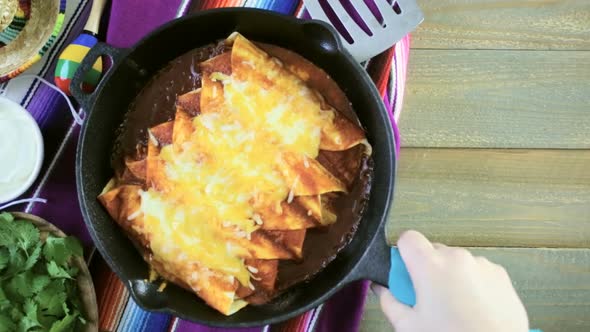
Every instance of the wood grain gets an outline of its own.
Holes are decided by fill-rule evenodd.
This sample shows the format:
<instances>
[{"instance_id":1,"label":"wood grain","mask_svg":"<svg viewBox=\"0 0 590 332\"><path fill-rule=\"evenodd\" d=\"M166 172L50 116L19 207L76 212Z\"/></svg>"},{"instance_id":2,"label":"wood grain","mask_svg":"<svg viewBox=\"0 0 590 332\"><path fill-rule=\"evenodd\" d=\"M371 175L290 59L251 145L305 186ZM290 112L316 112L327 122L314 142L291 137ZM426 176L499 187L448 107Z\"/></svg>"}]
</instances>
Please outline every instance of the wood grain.
<instances>
[{"instance_id":1,"label":"wood grain","mask_svg":"<svg viewBox=\"0 0 590 332\"><path fill-rule=\"evenodd\" d=\"M590 50L590 1L584 0L422 0L418 1L425 14L425 20L413 35L412 48L461 49L525 49L548 50Z\"/></svg>"},{"instance_id":2,"label":"wood grain","mask_svg":"<svg viewBox=\"0 0 590 332\"><path fill-rule=\"evenodd\" d=\"M527 309L531 327L541 329L545 332L585 332L590 330L590 322L588 318L590 314L590 249L559 249L485 248L473 249L474 254L484 256L491 260L504 266L510 274L516 289ZM392 329L381 311L376 297L370 292L367 302L360 331L391 331Z\"/></svg>"},{"instance_id":3,"label":"wood grain","mask_svg":"<svg viewBox=\"0 0 590 332\"><path fill-rule=\"evenodd\" d=\"M532 327L546 331L590 331L590 189L590 0L419 0L426 20L412 36L412 46L403 112L400 124L403 150L400 157L394 206L387 225L387 237L392 244L404 229L419 229L434 241L469 247L476 253L504 265L509 271L529 313ZM375 298L370 295L360 331L391 331L391 327L382 314Z\"/></svg>"},{"instance_id":4,"label":"wood grain","mask_svg":"<svg viewBox=\"0 0 590 332\"><path fill-rule=\"evenodd\" d=\"M403 112L400 121L403 147L476 147L509 148L590 148L590 52L571 51L566 52L435 50L412 50Z\"/></svg>"},{"instance_id":5,"label":"wood grain","mask_svg":"<svg viewBox=\"0 0 590 332\"><path fill-rule=\"evenodd\" d=\"M590 150L509 150L487 149L429 149L405 148L400 152L394 206L388 221L387 232L390 243L394 243L404 229L417 229L435 241L453 245L476 246L539 247L590 247Z\"/></svg>"}]
</instances>

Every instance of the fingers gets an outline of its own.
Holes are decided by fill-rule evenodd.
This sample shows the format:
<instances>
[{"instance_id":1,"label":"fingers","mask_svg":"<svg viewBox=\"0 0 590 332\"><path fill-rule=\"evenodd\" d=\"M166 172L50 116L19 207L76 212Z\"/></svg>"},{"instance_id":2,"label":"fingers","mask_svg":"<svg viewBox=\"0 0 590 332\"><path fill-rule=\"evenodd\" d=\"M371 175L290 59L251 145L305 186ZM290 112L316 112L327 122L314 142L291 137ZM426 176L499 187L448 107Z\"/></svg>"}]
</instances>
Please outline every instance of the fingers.
<instances>
[{"instance_id":1,"label":"fingers","mask_svg":"<svg viewBox=\"0 0 590 332\"><path fill-rule=\"evenodd\" d=\"M411 230L403 233L400 236L397 243L401 253L403 257L412 258L419 258L431 255L434 250L432 243L423 235L416 231Z\"/></svg>"},{"instance_id":2,"label":"fingers","mask_svg":"<svg viewBox=\"0 0 590 332\"><path fill-rule=\"evenodd\" d=\"M421 276L428 274L424 270L426 263L430 262L435 254L436 251L430 241L420 233L415 231L407 231L402 233L397 243L402 258L415 288L419 288Z\"/></svg>"},{"instance_id":3,"label":"fingers","mask_svg":"<svg viewBox=\"0 0 590 332\"><path fill-rule=\"evenodd\" d=\"M475 256L474 258L478 265L479 264L481 266L488 266L492 264L488 259L482 256Z\"/></svg>"},{"instance_id":4,"label":"fingers","mask_svg":"<svg viewBox=\"0 0 590 332\"><path fill-rule=\"evenodd\" d=\"M494 263L490 261L486 258L481 256L477 256L476 255L475 260L480 267L480 268L485 269L490 272L493 277L497 279L497 278L501 278L506 280L510 280L510 278L505 268L502 266L498 264Z\"/></svg>"},{"instance_id":5,"label":"fingers","mask_svg":"<svg viewBox=\"0 0 590 332\"><path fill-rule=\"evenodd\" d=\"M395 328L399 328L399 323L403 320L408 318L412 314L413 310L409 307L397 301L387 288L385 288L377 284L372 283L371 288L374 293L378 297L380 304L382 310L388 319Z\"/></svg>"},{"instance_id":6,"label":"fingers","mask_svg":"<svg viewBox=\"0 0 590 332\"><path fill-rule=\"evenodd\" d=\"M446 245L439 243L434 243L432 244L434 248L434 249L438 250L448 248Z\"/></svg>"}]
</instances>

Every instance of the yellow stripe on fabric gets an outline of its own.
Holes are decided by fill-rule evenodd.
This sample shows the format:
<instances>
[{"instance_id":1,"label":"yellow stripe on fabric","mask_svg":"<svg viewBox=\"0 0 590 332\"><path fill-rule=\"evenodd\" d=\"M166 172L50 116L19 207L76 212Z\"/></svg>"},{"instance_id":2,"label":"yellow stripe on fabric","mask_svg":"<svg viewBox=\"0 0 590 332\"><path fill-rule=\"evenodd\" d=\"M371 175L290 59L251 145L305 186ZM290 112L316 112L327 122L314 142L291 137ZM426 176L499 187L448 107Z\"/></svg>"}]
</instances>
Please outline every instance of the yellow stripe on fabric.
<instances>
[{"instance_id":1,"label":"yellow stripe on fabric","mask_svg":"<svg viewBox=\"0 0 590 332\"><path fill-rule=\"evenodd\" d=\"M80 45L70 44L64 51L61 56L62 59L69 60L75 62L80 63L85 56L89 52L90 48ZM98 65L98 61L94 63L92 68L99 72L102 72L102 68Z\"/></svg>"}]
</instances>

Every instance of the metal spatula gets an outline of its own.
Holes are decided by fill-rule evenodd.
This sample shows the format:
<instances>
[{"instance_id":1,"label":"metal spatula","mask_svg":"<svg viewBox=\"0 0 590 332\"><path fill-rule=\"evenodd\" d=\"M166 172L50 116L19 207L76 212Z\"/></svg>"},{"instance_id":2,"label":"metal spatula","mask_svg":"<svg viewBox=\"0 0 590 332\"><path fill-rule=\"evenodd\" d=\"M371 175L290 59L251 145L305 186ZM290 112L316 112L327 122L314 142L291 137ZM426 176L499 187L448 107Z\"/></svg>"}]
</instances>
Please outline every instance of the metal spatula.
<instances>
[{"instance_id":1,"label":"metal spatula","mask_svg":"<svg viewBox=\"0 0 590 332\"><path fill-rule=\"evenodd\" d=\"M304 0L305 7L313 19L318 19L329 23L336 28L340 34L343 43L358 62L362 62L388 49L407 34L415 29L423 20L423 13L414 0Z\"/></svg>"}]
</instances>

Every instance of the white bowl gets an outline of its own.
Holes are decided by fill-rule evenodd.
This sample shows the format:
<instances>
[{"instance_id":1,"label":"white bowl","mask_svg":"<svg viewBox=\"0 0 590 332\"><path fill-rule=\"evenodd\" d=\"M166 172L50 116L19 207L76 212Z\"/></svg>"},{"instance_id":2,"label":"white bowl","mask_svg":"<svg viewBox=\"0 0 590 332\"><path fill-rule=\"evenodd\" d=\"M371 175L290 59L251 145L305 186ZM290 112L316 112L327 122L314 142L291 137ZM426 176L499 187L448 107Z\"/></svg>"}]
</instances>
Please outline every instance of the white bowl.
<instances>
[{"instance_id":1,"label":"white bowl","mask_svg":"<svg viewBox=\"0 0 590 332\"><path fill-rule=\"evenodd\" d=\"M43 138L38 125L33 117L20 105L4 97L0 97L0 204L13 200L29 189L36 179L43 163L44 149Z\"/></svg>"}]
</instances>

